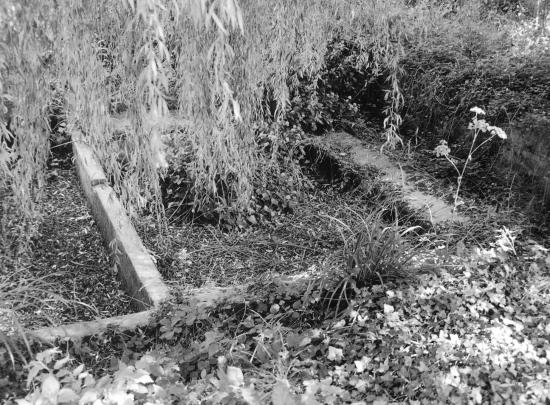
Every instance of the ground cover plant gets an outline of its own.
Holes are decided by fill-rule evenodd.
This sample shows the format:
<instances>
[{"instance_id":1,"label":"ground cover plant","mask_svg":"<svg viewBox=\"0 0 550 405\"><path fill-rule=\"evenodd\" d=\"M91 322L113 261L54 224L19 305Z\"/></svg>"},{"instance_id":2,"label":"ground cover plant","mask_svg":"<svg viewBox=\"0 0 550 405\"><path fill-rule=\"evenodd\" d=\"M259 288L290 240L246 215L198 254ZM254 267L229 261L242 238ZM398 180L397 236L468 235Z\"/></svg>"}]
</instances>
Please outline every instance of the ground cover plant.
<instances>
[{"instance_id":1,"label":"ground cover plant","mask_svg":"<svg viewBox=\"0 0 550 405\"><path fill-rule=\"evenodd\" d=\"M262 286L263 292L240 304L224 305L213 311L184 303L172 306L151 331L100 336L78 348L47 350L29 364L34 392L26 398L30 402L51 398L69 402L78 398L112 404L118 400L202 403L374 403L543 403L548 394L547 250L534 242L513 240L515 236L503 232L495 238L494 245L435 273L420 275L413 284L390 282L363 289L340 317L327 319L315 309L315 293L311 294L313 304L306 304L303 293L281 286ZM103 352L100 342L107 341L122 360L112 363L112 354ZM101 360L89 371L79 363L99 355ZM102 378L92 377L101 370L112 370ZM68 352L80 360L73 364Z\"/></svg>"},{"instance_id":2,"label":"ground cover plant","mask_svg":"<svg viewBox=\"0 0 550 405\"><path fill-rule=\"evenodd\" d=\"M49 165L57 147L78 138L92 146L173 294L148 327L127 331L112 330L80 340L62 340L50 345L29 339L21 328L10 334L0 329L0 399L11 402L39 404L190 403L232 404L547 403L550 399L550 327L548 323L550 263L547 222L537 209L545 205L544 193L517 187L496 163L507 146L495 138L518 122L543 122L548 110L548 56L547 1L357 1L269 1L225 0L89 2L27 0L0 4L0 142L1 256L9 266L0 280L0 302L8 315L35 308L35 291L46 287L43 268L63 262L38 249L56 241L46 236L50 207L42 203L47 192L63 195L66 185ZM333 130L345 131L416 169L414 181L426 190L437 190L460 209L471 221L435 226L406 208L399 191L380 180L380 173L347 165L344 151L320 151L313 139ZM71 244L79 254L97 245L79 234ZM59 317L65 318L62 294L51 295ZM60 211L70 216L71 203L59 197ZM108 302L120 292L108 287L102 298ZM470 109L476 107L476 122L469 136ZM436 150L450 160L438 159L433 150L442 138L447 142ZM521 203L531 199L537 219ZM38 255L29 268L20 257ZM477 117L485 111L490 128ZM96 315L82 310L83 318Z\"/></svg>"}]
</instances>

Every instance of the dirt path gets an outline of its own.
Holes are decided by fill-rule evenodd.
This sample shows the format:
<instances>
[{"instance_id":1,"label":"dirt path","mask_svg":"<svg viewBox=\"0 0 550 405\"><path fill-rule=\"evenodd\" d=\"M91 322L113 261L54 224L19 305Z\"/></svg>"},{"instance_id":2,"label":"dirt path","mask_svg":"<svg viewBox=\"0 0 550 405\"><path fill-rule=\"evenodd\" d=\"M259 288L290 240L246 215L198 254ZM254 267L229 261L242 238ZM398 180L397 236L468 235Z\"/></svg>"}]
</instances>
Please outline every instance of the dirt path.
<instances>
[{"instance_id":1,"label":"dirt path","mask_svg":"<svg viewBox=\"0 0 550 405\"><path fill-rule=\"evenodd\" d=\"M337 149L345 152L354 164L361 167L373 167L382 172L383 174L382 180L393 184L401 188L403 192L404 198L411 208L419 212L429 221L433 224L437 224L449 221L460 222L468 221L468 218L457 213L453 213L453 208L439 197L427 194L417 189L415 185L409 180L406 172L397 164L393 162L385 155L364 145L362 141L347 133L343 132L335 132L325 135L323 143L329 145L332 150Z\"/></svg>"}]
</instances>

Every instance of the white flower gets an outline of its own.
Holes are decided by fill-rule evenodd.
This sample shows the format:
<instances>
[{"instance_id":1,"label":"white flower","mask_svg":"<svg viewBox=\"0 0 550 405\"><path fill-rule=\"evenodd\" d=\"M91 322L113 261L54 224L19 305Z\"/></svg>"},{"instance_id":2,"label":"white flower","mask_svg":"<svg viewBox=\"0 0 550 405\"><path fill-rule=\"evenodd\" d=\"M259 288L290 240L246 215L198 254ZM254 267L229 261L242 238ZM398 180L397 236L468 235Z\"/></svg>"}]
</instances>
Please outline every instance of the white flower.
<instances>
[{"instance_id":1,"label":"white flower","mask_svg":"<svg viewBox=\"0 0 550 405\"><path fill-rule=\"evenodd\" d=\"M478 130L484 133L485 132L489 129L489 126L487 122L483 119L478 120L476 115L472 120L472 122L468 125L468 129L471 130Z\"/></svg>"},{"instance_id":2,"label":"white flower","mask_svg":"<svg viewBox=\"0 0 550 405\"><path fill-rule=\"evenodd\" d=\"M478 107L472 107L470 110L470 112L472 112L476 114L477 115L484 115L486 114L485 111Z\"/></svg>"},{"instance_id":3,"label":"white flower","mask_svg":"<svg viewBox=\"0 0 550 405\"><path fill-rule=\"evenodd\" d=\"M484 133L485 132L488 130L489 124L483 119L476 121L476 128L477 128Z\"/></svg>"},{"instance_id":4,"label":"white flower","mask_svg":"<svg viewBox=\"0 0 550 405\"><path fill-rule=\"evenodd\" d=\"M434 149L434 153L435 153L437 157L443 156L446 157L448 156L450 152L450 148L449 148L447 143L445 140L441 140L438 146Z\"/></svg>"},{"instance_id":5,"label":"white flower","mask_svg":"<svg viewBox=\"0 0 550 405\"><path fill-rule=\"evenodd\" d=\"M496 134L499 138L503 139L507 139L507 135L504 130L503 131L500 127L494 126L489 126L488 129L491 133Z\"/></svg>"}]
</instances>

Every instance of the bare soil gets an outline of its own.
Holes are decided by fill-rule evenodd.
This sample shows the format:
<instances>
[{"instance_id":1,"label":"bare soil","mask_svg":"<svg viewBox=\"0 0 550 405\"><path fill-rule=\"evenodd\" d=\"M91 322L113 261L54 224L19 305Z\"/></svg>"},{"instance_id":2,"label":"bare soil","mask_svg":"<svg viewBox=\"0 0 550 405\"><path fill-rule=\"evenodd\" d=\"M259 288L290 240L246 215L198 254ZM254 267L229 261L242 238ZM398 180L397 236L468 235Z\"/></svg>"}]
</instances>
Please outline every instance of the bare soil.
<instances>
[{"instance_id":1,"label":"bare soil","mask_svg":"<svg viewBox=\"0 0 550 405\"><path fill-rule=\"evenodd\" d=\"M89 211L71 160L73 156L69 149L53 154L49 162L46 176L47 180L44 191L42 216L37 235L32 239L32 253L20 258L19 263L6 266L1 272L4 277L17 270L9 281L15 285L26 285L33 280L40 280L39 291L33 290L32 304L21 312L19 322L25 327L38 327L122 315L130 312L130 298L126 295L120 282L112 271L109 252Z\"/></svg>"}]
</instances>

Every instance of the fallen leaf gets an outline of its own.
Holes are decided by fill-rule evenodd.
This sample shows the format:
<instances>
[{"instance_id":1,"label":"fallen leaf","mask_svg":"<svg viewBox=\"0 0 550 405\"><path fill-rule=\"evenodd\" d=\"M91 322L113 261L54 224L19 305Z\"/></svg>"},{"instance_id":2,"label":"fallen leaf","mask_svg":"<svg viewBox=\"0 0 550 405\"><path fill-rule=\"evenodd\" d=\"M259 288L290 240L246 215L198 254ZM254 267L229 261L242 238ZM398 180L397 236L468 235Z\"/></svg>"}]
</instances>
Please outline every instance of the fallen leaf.
<instances>
[{"instance_id":1,"label":"fallen leaf","mask_svg":"<svg viewBox=\"0 0 550 405\"><path fill-rule=\"evenodd\" d=\"M370 360L367 356L363 356L360 360L357 360L354 362L358 373L363 373Z\"/></svg>"},{"instance_id":2,"label":"fallen leaf","mask_svg":"<svg viewBox=\"0 0 550 405\"><path fill-rule=\"evenodd\" d=\"M60 384L58 380L51 374L46 377L42 383L41 388L42 395L49 399L55 399L57 396L60 389Z\"/></svg>"},{"instance_id":3,"label":"fallen leaf","mask_svg":"<svg viewBox=\"0 0 550 405\"><path fill-rule=\"evenodd\" d=\"M342 349L337 348L330 346L329 345L327 359L333 361L341 361L343 356L343 352Z\"/></svg>"},{"instance_id":4,"label":"fallen leaf","mask_svg":"<svg viewBox=\"0 0 550 405\"><path fill-rule=\"evenodd\" d=\"M237 367L229 366L228 365L226 374L228 383L233 386L239 387L244 385L244 377L241 369Z\"/></svg>"},{"instance_id":5,"label":"fallen leaf","mask_svg":"<svg viewBox=\"0 0 550 405\"><path fill-rule=\"evenodd\" d=\"M286 380L278 380L273 389L271 396L272 401L273 405L293 405L297 403L295 399L290 391L288 381Z\"/></svg>"}]
</instances>

